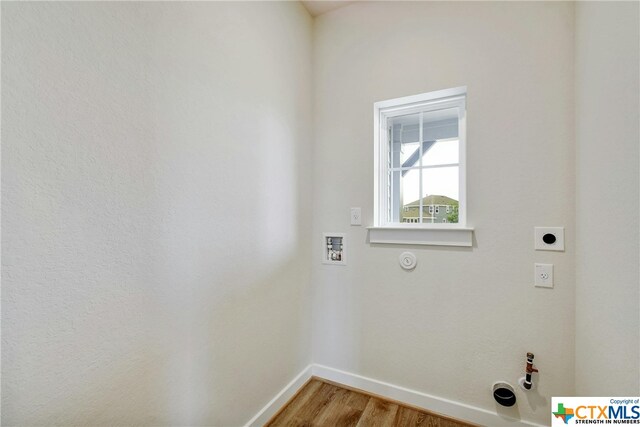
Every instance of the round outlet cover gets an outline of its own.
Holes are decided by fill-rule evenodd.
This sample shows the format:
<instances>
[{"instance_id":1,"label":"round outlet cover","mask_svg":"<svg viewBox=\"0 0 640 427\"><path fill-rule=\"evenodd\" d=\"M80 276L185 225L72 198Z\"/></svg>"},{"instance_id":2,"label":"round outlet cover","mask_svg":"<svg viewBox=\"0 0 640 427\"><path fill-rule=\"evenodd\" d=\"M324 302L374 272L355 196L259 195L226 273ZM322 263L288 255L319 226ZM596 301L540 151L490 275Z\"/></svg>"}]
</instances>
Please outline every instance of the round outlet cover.
<instances>
[{"instance_id":1,"label":"round outlet cover","mask_svg":"<svg viewBox=\"0 0 640 427\"><path fill-rule=\"evenodd\" d=\"M409 252L404 252L400 255L399 259L400 265L403 269L407 270L411 270L415 268L417 264L417 260L415 255L413 253Z\"/></svg>"}]
</instances>

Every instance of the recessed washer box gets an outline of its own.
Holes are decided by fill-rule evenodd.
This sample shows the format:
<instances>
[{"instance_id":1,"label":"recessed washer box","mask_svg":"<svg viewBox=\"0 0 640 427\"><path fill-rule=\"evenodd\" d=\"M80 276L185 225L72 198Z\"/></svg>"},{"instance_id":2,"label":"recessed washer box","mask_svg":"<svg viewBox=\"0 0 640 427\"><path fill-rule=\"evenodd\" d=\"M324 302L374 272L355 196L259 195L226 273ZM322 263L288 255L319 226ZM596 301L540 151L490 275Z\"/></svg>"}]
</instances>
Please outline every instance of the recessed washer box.
<instances>
[{"instance_id":1,"label":"recessed washer box","mask_svg":"<svg viewBox=\"0 0 640 427\"><path fill-rule=\"evenodd\" d=\"M534 234L535 250L558 251L564 251L564 227L534 227Z\"/></svg>"},{"instance_id":2,"label":"recessed washer box","mask_svg":"<svg viewBox=\"0 0 640 427\"><path fill-rule=\"evenodd\" d=\"M346 265L346 235L343 233L323 233L323 242L322 240L323 251L322 264L342 265Z\"/></svg>"}]
</instances>

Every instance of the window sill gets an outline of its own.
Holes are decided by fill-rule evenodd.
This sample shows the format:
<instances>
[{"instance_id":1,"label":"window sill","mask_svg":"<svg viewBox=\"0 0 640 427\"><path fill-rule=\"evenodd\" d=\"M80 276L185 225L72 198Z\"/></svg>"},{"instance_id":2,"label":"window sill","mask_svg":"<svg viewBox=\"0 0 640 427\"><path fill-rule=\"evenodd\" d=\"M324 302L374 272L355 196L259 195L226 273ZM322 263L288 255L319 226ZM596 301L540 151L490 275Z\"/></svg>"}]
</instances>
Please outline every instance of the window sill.
<instances>
[{"instance_id":1,"label":"window sill","mask_svg":"<svg viewBox=\"0 0 640 427\"><path fill-rule=\"evenodd\" d=\"M369 241L373 244L394 244L417 245L452 246L467 247L471 247L473 238L473 228L465 227L444 227L388 226L375 226L373 227L368 227L369 233Z\"/></svg>"}]
</instances>

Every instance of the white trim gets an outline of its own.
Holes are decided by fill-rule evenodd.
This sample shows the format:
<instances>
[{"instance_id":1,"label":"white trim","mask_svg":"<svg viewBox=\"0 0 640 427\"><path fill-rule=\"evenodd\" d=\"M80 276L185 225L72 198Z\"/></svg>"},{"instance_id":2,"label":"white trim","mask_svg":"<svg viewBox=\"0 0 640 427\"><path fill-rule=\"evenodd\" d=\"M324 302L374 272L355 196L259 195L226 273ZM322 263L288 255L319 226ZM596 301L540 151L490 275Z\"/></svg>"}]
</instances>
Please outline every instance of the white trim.
<instances>
[{"instance_id":1,"label":"white trim","mask_svg":"<svg viewBox=\"0 0 640 427\"><path fill-rule=\"evenodd\" d=\"M245 425L245 427L254 426L264 426L295 394L311 377L313 365L309 365L301 372L288 384L255 415Z\"/></svg>"},{"instance_id":2,"label":"white trim","mask_svg":"<svg viewBox=\"0 0 640 427\"><path fill-rule=\"evenodd\" d=\"M377 102L373 105L379 109L393 107L399 105L404 105L423 102L426 101L430 101L442 98L447 98L456 96L465 95L468 87L464 86L459 87L441 90L415 95L403 97L382 101Z\"/></svg>"},{"instance_id":3,"label":"white trim","mask_svg":"<svg viewBox=\"0 0 640 427\"><path fill-rule=\"evenodd\" d=\"M443 164L429 165L417 166L405 167L389 168L389 171L394 171L392 172L401 171L417 170L422 169L431 169L449 167L458 167L461 165L458 163L450 163L448 164Z\"/></svg>"},{"instance_id":4,"label":"white trim","mask_svg":"<svg viewBox=\"0 0 640 427\"><path fill-rule=\"evenodd\" d=\"M486 426L499 427L528 426L542 427L542 425L516 419L507 418L494 412L455 401L409 389L344 371L316 364L312 364L312 375L390 399L422 408L432 412Z\"/></svg>"},{"instance_id":5,"label":"white trim","mask_svg":"<svg viewBox=\"0 0 640 427\"><path fill-rule=\"evenodd\" d=\"M473 238L473 228L452 226L452 223L433 223L428 226L403 226L400 224L391 227L387 226L383 227L368 227L369 233L369 242L379 244L406 244L421 245L452 246L471 247Z\"/></svg>"},{"instance_id":6,"label":"white trim","mask_svg":"<svg viewBox=\"0 0 640 427\"><path fill-rule=\"evenodd\" d=\"M467 169L466 142L467 138L466 119L467 106L466 87L465 88L465 96L463 100L462 107L459 111L459 126L458 133L459 155L458 164L459 162L459 199L460 201L458 207L458 223L466 227L467 223L467 186L466 177Z\"/></svg>"},{"instance_id":7,"label":"white trim","mask_svg":"<svg viewBox=\"0 0 640 427\"><path fill-rule=\"evenodd\" d=\"M379 396L425 409L432 412L482 425L496 427L508 427L523 426L542 427L542 425L516 419L508 418L491 411L396 385L340 370L317 364L311 364L305 368L255 415L250 420L244 427L262 426L274 416L312 376L314 376L368 392Z\"/></svg>"},{"instance_id":8,"label":"white trim","mask_svg":"<svg viewBox=\"0 0 640 427\"><path fill-rule=\"evenodd\" d=\"M388 177L390 170L397 170L397 168L389 168L388 161L388 130L386 124L389 118L414 112L420 112L420 123L422 124L423 112L448 108L458 108L458 142L459 146L458 173L459 198L458 221L461 226L466 227L466 101L467 87L458 87L437 91L383 101L374 103L374 226L379 227L392 227L398 224L394 222L388 222L387 215L389 210ZM422 180L420 180L419 203L422 207ZM422 155L422 137L420 137L419 149ZM450 165L427 165L427 167L441 167ZM419 130L421 135L423 130L421 124ZM422 172L422 163L418 169Z\"/></svg>"},{"instance_id":9,"label":"white trim","mask_svg":"<svg viewBox=\"0 0 640 427\"><path fill-rule=\"evenodd\" d=\"M419 128L419 138L418 142L419 150L419 164L420 168L422 167L423 158L424 154L423 146L424 142L423 128L424 124L424 111L420 111ZM419 169L418 173L419 181L419 190L418 194L419 206L419 223L423 223L423 210L424 206L423 199L423 173L422 169ZM390 144L392 142L387 140L386 144ZM404 196L401 200L401 205L404 201Z\"/></svg>"},{"instance_id":10,"label":"white trim","mask_svg":"<svg viewBox=\"0 0 640 427\"><path fill-rule=\"evenodd\" d=\"M386 202L380 198L380 193L385 184L386 180L382 180L383 173L381 173L380 168L384 166L381 163L384 156L381 152L383 144L379 143L382 132L386 132L386 129L381 129L383 121L380 120L380 108L379 103L375 103L373 108L374 112L374 224L380 224L381 218L381 213L385 211L383 205L386 205Z\"/></svg>"}]
</instances>

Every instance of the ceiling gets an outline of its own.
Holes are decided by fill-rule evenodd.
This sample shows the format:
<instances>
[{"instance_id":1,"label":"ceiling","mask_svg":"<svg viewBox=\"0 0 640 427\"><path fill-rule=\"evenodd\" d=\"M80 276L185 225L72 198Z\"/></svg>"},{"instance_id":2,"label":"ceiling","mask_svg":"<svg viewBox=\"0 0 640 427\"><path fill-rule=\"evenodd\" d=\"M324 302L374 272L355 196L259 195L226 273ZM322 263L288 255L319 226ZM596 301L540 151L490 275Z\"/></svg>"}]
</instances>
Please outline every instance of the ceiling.
<instances>
[{"instance_id":1,"label":"ceiling","mask_svg":"<svg viewBox=\"0 0 640 427\"><path fill-rule=\"evenodd\" d=\"M336 1L330 0L301 0L301 2L309 12L314 17L338 8L346 6L356 2L349 0Z\"/></svg>"}]
</instances>

